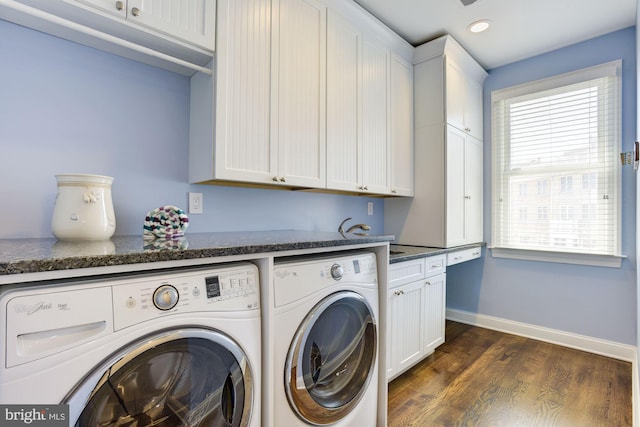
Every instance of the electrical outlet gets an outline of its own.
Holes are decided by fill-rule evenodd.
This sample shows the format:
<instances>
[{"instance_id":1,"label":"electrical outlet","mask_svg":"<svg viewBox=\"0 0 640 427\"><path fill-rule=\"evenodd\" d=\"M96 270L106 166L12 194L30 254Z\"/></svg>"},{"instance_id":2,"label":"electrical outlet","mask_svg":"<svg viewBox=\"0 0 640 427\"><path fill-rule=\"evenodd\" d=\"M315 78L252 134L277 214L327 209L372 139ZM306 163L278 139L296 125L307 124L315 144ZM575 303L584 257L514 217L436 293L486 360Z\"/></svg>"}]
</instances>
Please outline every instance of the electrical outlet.
<instances>
[{"instance_id":1,"label":"electrical outlet","mask_svg":"<svg viewBox=\"0 0 640 427\"><path fill-rule=\"evenodd\" d=\"M368 215L371 216L373 215L373 202L368 202Z\"/></svg>"},{"instance_id":2,"label":"electrical outlet","mask_svg":"<svg viewBox=\"0 0 640 427\"><path fill-rule=\"evenodd\" d=\"M203 193L189 192L189 214L203 214Z\"/></svg>"}]
</instances>

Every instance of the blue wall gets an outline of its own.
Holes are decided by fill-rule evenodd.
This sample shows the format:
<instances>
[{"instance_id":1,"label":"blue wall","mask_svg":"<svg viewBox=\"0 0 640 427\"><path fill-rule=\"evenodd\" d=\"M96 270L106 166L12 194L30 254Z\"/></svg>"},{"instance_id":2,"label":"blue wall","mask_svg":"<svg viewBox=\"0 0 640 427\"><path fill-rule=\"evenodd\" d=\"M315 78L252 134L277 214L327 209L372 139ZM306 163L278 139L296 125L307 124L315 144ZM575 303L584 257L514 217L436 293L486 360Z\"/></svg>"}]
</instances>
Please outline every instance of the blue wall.
<instances>
[{"instance_id":1,"label":"blue wall","mask_svg":"<svg viewBox=\"0 0 640 427\"><path fill-rule=\"evenodd\" d=\"M490 250L485 250L483 259L448 268L447 274L447 307L627 344L636 344L636 316L635 177L631 167L627 166L622 171L622 251L628 258L623 260L621 269L594 267L492 258ZM622 151L632 151L636 133L636 66L635 27L623 30L549 53L491 70L484 86L485 131L484 136L484 238L491 244L491 110L490 99L491 91L623 58L623 84Z\"/></svg>"},{"instance_id":2,"label":"blue wall","mask_svg":"<svg viewBox=\"0 0 640 427\"><path fill-rule=\"evenodd\" d=\"M144 216L151 209L168 204L187 208L187 192L195 191L204 193L204 215L190 215L190 232L286 229L335 231L341 220L350 216L356 221L371 224L374 234L383 234L383 200L376 198L275 190L265 190L188 184L189 78L59 39L0 20L0 204L0 238L51 237L50 222L56 190L55 173L93 173L116 177L112 189L118 235L141 235ZM374 216L367 216L367 202L374 202Z\"/></svg>"}]
</instances>

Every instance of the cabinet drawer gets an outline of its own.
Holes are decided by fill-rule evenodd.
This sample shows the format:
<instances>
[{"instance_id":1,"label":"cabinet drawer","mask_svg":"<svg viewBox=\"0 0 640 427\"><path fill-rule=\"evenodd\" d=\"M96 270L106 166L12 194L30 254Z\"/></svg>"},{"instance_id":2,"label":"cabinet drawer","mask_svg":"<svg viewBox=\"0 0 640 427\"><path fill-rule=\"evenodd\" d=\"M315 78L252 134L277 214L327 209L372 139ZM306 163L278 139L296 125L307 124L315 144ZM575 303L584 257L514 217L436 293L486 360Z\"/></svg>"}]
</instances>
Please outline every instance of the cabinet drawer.
<instances>
[{"instance_id":1,"label":"cabinet drawer","mask_svg":"<svg viewBox=\"0 0 640 427\"><path fill-rule=\"evenodd\" d=\"M454 265L463 262L478 258L480 258L481 254L481 248L479 247L467 249L451 252L447 254L447 266Z\"/></svg>"},{"instance_id":2,"label":"cabinet drawer","mask_svg":"<svg viewBox=\"0 0 640 427\"><path fill-rule=\"evenodd\" d=\"M396 263L389 266L388 279L388 288L391 289L401 285L425 278L426 277L425 266L426 268L425 258Z\"/></svg>"},{"instance_id":3,"label":"cabinet drawer","mask_svg":"<svg viewBox=\"0 0 640 427\"><path fill-rule=\"evenodd\" d=\"M427 257L425 260L426 264L425 268L426 276L427 277L439 274L445 272L446 268L446 255L439 255L437 256Z\"/></svg>"}]
</instances>

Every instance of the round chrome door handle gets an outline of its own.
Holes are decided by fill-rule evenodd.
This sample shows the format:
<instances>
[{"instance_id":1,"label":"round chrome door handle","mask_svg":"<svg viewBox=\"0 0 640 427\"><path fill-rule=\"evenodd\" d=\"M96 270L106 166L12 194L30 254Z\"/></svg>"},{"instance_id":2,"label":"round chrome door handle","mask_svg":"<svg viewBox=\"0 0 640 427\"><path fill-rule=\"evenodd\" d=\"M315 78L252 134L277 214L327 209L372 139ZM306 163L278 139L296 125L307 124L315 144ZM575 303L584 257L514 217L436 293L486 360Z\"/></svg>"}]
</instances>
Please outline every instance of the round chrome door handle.
<instances>
[{"instance_id":1,"label":"round chrome door handle","mask_svg":"<svg viewBox=\"0 0 640 427\"><path fill-rule=\"evenodd\" d=\"M131 10L132 15L135 16L139 16L141 11L139 8L135 7L134 6Z\"/></svg>"}]
</instances>

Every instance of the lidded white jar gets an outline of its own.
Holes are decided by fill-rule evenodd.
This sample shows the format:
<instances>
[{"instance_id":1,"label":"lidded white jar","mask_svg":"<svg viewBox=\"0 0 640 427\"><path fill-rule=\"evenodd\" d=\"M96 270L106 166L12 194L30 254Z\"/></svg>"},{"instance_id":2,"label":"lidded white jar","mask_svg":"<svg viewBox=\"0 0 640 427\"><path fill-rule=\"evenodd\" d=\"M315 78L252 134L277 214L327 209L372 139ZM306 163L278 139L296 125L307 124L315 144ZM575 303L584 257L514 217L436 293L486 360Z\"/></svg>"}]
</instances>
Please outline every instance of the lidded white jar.
<instances>
[{"instance_id":1,"label":"lidded white jar","mask_svg":"<svg viewBox=\"0 0 640 427\"><path fill-rule=\"evenodd\" d=\"M116 225L113 205L111 195L111 185L114 179L108 176L85 174L61 174L56 176L58 191L54 206L51 226L52 232L57 239L68 241L92 241L107 240L114 234Z\"/></svg>"}]
</instances>

